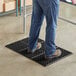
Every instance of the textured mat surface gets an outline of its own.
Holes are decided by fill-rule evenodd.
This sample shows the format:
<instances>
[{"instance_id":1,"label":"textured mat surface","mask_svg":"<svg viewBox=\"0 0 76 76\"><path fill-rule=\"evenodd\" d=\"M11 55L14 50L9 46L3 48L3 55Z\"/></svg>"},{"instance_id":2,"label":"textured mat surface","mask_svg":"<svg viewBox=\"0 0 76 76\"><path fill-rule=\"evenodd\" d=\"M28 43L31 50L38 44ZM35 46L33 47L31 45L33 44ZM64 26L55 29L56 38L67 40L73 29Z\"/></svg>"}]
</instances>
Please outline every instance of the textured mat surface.
<instances>
[{"instance_id":1,"label":"textured mat surface","mask_svg":"<svg viewBox=\"0 0 76 76\"><path fill-rule=\"evenodd\" d=\"M26 38L24 39L19 41L6 45L7 48L11 49L11 50L16 52L24 56L29 58L29 59L33 60L38 63L44 66L46 66L55 62L63 58L72 54L72 53L59 47L56 48L59 49L62 51L62 55L59 57L48 60L45 60L44 57L45 51L44 53L45 48L44 41L40 39L39 38L38 42L41 42L42 46L42 48L38 50L33 54L27 54L28 42L28 38Z\"/></svg>"}]
</instances>

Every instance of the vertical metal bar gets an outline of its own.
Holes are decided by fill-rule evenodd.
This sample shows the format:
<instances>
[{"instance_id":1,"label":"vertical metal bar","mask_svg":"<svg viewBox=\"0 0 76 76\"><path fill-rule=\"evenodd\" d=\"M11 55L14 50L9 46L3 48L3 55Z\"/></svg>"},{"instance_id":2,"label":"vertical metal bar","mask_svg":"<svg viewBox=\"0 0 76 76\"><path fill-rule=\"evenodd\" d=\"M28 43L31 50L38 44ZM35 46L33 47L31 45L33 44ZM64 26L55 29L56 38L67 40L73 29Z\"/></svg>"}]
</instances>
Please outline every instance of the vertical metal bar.
<instances>
[{"instance_id":1,"label":"vertical metal bar","mask_svg":"<svg viewBox=\"0 0 76 76\"><path fill-rule=\"evenodd\" d=\"M18 0L16 0L16 16L18 16Z\"/></svg>"},{"instance_id":2,"label":"vertical metal bar","mask_svg":"<svg viewBox=\"0 0 76 76\"><path fill-rule=\"evenodd\" d=\"M21 0L20 1L20 16L21 14L21 9L22 11L21 6Z\"/></svg>"},{"instance_id":3,"label":"vertical metal bar","mask_svg":"<svg viewBox=\"0 0 76 76\"><path fill-rule=\"evenodd\" d=\"M25 30L26 22L26 4L25 6L26 2L25 0L24 0L23 9L23 31L25 34Z\"/></svg>"}]
</instances>

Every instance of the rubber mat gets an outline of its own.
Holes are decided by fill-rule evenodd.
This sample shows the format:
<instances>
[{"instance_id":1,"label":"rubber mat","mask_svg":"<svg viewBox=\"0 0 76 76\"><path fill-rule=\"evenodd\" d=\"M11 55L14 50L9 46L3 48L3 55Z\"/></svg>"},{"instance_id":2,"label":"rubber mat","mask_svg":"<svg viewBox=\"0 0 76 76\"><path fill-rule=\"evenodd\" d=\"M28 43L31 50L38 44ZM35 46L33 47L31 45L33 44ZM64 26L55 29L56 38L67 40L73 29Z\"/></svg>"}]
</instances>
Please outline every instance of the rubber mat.
<instances>
[{"instance_id":1,"label":"rubber mat","mask_svg":"<svg viewBox=\"0 0 76 76\"><path fill-rule=\"evenodd\" d=\"M29 58L33 58L39 56L39 53L41 56L44 52L43 53L43 48L42 48L33 54L27 54L28 42L28 38L25 39L21 40L20 40L10 44L6 45L6 47L20 54ZM44 44L44 41L40 39L37 41L39 42L43 45L41 46L44 47L43 42Z\"/></svg>"},{"instance_id":2,"label":"rubber mat","mask_svg":"<svg viewBox=\"0 0 76 76\"><path fill-rule=\"evenodd\" d=\"M27 53L28 43L28 38L25 38L25 39L11 43L11 44L6 45L7 48L11 49L11 50L16 52L32 60L33 60L38 63L44 66L46 66L55 62L59 60L72 54L72 53L57 46L57 49L60 49L62 51L62 55L60 57L49 59L51 60L46 60L44 59L45 51L44 53L45 48L45 44L43 40L39 39L38 42L40 42L42 44L42 48L38 50L33 54L29 54Z\"/></svg>"}]
</instances>

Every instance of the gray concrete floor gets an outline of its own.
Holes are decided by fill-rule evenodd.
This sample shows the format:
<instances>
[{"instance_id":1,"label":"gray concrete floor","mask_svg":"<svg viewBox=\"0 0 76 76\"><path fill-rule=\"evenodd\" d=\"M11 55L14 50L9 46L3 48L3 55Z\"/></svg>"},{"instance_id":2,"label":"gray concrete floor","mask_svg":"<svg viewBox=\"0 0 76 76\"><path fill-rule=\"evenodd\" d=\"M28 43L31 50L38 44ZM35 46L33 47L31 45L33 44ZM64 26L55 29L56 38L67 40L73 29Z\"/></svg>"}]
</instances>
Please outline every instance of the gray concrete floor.
<instances>
[{"instance_id":1,"label":"gray concrete floor","mask_svg":"<svg viewBox=\"0 0 76 76\"><path fill-rule=\"evenodd\" d=\"M0 17L0 76L76 76L76 33L75 35L76 31L76 25L71 24L65 21L58 19L58 25L56 39L56 44L61 47L70 51L74 54L61 60L47 67L44 67L24 57L16 53L5 47L5 45L6 45L13 42L17 41L26 37L28 37L29 29L30 28L31 16L28 16L27 19L26 32L27 33L23 34L23 28L22 26L23 22L22 24L23 18L20 16L16 17L15 14L11 14L13 15L3 16L5 17ZM66 19L76 22L76 16L75 11L76 13L76 7L74 6L68 5L70 4L60 3L60 12L59 16ZM44 19L43 25L41 29L40 36L41 39L45 39L45 31L46 23Z\"/></svg>"}]
</instances>

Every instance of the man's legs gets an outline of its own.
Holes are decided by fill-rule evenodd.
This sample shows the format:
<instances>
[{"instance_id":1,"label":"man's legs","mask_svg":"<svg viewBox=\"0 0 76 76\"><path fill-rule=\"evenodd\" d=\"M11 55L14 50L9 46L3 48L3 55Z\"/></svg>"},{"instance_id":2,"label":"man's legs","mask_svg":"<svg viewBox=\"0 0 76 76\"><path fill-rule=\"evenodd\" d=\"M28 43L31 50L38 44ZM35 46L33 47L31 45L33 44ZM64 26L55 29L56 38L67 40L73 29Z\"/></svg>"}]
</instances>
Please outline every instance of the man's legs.
<instances>
[{"instance_id":1,"label":"man's legs","mask_svg":"<svg viewBox=\"0 0 76 76\"><path fill-rule=\"evenodd\" d=\"M29 47L31 51L36 48L37 42L39 35L40 30L42 22L43 22L44 14L43 16L43 11L38 2L38 0L33 0L33 9L31 23L30 31L29 38Z\"/></svg>"},{"instance_id":2,"label":"man's legs","mask_svg":"<svg viewBox=\"0 0 76 76\"><path fill-rule=\"evenodd\" d=\"M55 38L56 34L57 21L59 8L59 0L49 0L51 1L49 7L48 6L47 10L44 10L46 18L47 25L46 30L46 34L45 43L46 49L45 47L45 52L46 56L50 57L51 56L56 52ZM48 0L44 0L46 1Z\"/></svg>"}]
</instances>

